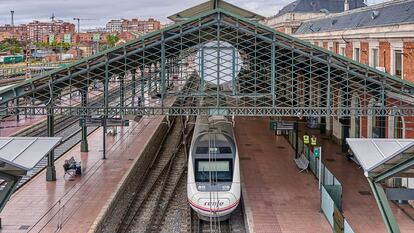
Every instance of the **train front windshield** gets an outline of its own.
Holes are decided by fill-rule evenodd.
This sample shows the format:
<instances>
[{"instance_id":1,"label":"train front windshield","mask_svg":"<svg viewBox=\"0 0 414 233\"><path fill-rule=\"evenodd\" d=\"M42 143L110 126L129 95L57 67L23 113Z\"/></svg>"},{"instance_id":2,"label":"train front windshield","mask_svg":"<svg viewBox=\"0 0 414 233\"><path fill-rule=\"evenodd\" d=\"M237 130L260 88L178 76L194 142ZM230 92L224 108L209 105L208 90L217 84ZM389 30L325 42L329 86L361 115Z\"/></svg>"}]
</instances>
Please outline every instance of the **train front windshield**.
<instances>
[{"instance_id":1,"label":"train front windshield","mask_svg":"<svg viewBox=\"0 0 414 233\"><path fill-rule=\"evenodd\" d=\"M195 182L232 182L233 169L232 168L233 166L232 159L210 159L212 160L204 159L195 159Z\"/></svg>"}]
</instances>

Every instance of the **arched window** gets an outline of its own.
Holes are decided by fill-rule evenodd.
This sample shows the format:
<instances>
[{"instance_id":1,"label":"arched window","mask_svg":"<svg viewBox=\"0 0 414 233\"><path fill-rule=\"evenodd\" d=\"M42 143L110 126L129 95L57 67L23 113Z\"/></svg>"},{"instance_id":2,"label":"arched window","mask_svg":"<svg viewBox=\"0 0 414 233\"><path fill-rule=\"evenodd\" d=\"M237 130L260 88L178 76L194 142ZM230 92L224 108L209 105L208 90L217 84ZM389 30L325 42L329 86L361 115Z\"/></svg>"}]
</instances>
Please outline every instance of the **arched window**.
<instances>
[{"instance_id":1,"label":"arched window","mask_svg":"<svg viewBox=\"0 0 414 233\"><path fill-rule=\"evenodd\" d=\"M401 116L398 116L394 117L394 138L402 138L404 137L403 133L404 127L403 122L403 118Z\"/></svg>"}]
</instances>

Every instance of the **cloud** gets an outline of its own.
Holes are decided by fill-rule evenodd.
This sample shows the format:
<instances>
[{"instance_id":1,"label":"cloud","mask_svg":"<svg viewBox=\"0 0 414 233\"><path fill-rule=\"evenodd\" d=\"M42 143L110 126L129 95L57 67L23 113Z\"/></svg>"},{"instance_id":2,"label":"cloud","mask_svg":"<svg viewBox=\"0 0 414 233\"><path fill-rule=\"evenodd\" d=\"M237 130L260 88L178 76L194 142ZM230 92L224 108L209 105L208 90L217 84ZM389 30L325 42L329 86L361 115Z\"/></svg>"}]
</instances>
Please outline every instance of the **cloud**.
<instances>
[{"instance_id":1,"label":"cloud","mask_svg":"<svg viewBox=\"0 0 414 233\"><path fill-rule=\"evenodd\" d=\"M113 0L13 0L0 0L0 24L10 24L10 10L15 10L15 24L26 23L35 20L50 20L49 18L53 12L57 19L73 22L73 18L77 17L91 20L85 20L81 23L81 27L88 28L100 26L103 27L107 21L111 19L130 18L139 18L143 19L151 17L158 19L164 23L168 22L167 16L200 3L205 2L205 0ZM293 0L280 0L276 1L266 0L228 0L228 2L241 7L258 13L265 16L270 16L275 14L285 5ZM372 2L378 2L382 0L369 0Z\"/></svg>"}]
</instances>

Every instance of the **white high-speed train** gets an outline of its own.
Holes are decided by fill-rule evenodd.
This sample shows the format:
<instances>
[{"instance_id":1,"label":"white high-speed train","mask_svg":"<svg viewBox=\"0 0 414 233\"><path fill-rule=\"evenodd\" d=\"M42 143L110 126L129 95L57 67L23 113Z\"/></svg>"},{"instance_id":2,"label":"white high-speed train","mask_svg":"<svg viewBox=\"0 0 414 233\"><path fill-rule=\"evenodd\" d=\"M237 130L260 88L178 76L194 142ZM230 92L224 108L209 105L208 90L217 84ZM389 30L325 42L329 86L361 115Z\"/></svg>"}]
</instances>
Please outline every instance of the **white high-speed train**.
<instances>
[{"instance_id":1,"label":"white high-speed train","mask_svg":"<svg viewBox=\"0 0 414 233\"><path fill-rule=\"evenodd\" d=\"M200 219L207 220L211 218L218 218L225 221L236 208L240 201L240 195L241 191L240 182L239 159L233 129L232 123L223 117L215 117L199 116L197 119L191 144L188 165L187 194L189 203L192 209L197 212Z\"/></svg>"}]
</instances>

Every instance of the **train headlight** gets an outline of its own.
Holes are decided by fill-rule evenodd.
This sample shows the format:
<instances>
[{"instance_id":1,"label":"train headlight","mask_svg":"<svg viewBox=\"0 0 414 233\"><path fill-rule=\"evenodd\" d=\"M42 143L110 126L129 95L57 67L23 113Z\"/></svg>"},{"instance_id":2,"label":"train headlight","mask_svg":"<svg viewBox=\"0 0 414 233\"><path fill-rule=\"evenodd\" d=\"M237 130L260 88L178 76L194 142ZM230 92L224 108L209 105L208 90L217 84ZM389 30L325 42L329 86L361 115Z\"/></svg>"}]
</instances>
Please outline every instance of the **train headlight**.
<instances>
[{"instance_id":1,"label":"train headlight","mask_svg":"<svg viewBox=\"0 0 414 233\"><path fill-rule=\"evenodd\" d=\"M206 186L204 185L198 185L197 189L200 190L205 190L206 188Z\"/></svg>"},{"instance_id":2,"label":"train headlight","mask_svg":"<svg viewBox=\"0 0 414 233\"><path fill-rule=\"evenodd\" d=\"M230 185L223 185L222 188L223 191L229 191L230 189Z\"/></svg>"}]
</instances>

